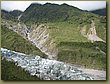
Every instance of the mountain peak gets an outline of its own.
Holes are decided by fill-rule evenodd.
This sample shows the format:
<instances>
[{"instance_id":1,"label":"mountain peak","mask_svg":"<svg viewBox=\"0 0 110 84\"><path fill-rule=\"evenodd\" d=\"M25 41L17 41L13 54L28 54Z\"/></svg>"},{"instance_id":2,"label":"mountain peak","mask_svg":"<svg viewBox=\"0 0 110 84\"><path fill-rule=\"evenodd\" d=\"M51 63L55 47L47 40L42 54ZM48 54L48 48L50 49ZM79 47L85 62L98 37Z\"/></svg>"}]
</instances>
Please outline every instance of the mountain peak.
<instances>
[{"instance_id":1,"label":"mountain peak","mask_svg":"<svg viewBox=\"0 0 110 84\"><path fill-rule=\"evenodd\" d=\"M71 14L75 12L76 13L80 11L81 11L81 10L73 6L71 6L67 4L64 3L60 5L59 4L49 3L42 4L36 3L32 3L24 12L21 18L23 22L24 21L25 22L30 20L31 21L32 20L34 22L49 22L60 21L64 21L68 19L70 15L70 12L73 12Z\"/></svg>"},{"instance_id":2,"label":"mountain peak","mask_svg":"<svg viewBox=\"0 0 110 84\"><path fill-rule=\"evenodd\" d=\"M30 7L32 5L43 5L39 3L31 3Z\"/></svg>"}]
</instances>

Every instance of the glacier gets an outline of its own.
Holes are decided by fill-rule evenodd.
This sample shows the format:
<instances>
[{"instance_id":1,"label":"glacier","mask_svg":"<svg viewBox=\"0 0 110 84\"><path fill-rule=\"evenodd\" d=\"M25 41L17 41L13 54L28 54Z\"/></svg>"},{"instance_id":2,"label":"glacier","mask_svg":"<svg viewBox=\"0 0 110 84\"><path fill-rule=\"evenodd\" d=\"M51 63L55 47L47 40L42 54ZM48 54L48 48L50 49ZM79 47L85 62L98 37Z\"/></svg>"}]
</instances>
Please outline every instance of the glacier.
<instances>
[{"instance_id":1,"label":"glacier","mask_svg":"<svg viewBox=\"0 0 110 84\"><path fill-rule=\"evenodd\" d=\"M80 70L79 70L75 67L71 65L67 64L66 63L54 60L47 59L41 58L42 57L35 55L37 56L33 55L28 55L21 53L6 49L2 48L1 49L1 56L6 59L6 60L15 62L15 65L19 66L24 69L30 73L30 75L36 76L40 78L40 79L47 80L94 80L94 78L90 77L88 74L84 73Z\"/></svg>"}]
</instances>

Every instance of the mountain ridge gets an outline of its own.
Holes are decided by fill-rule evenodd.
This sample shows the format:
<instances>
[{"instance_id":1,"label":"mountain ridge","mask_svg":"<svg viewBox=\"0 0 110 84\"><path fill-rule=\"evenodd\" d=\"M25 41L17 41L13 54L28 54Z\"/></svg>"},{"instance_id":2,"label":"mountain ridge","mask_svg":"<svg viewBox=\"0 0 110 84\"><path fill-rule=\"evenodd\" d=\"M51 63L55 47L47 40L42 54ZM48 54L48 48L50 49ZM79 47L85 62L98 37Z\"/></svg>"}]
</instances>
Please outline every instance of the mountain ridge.
<instances>
[{"instance_id":1,"label":"mountain ridge","mask_svg":"<svg viewBox=\"0 0 110 84\"><path fill-rule=\"evenodd\" d=\"M9 51L11 52L13 51L22 53L20 58L23 58L23 53L26 54L30 54L26 59L22 59L22 63L18 60L22 66L20 67L25 67L32 71L32 74L36 74L36 67L31 67L30 69L30 65L33 65L36 61L38 65L40 60L42 64L39 68L49 68L48 63L51 64L54 62L58 61L71 65L78 67L84 67L82 68L78 68L82 71L88 74L90 73L93 78L95 78L98 80L105 80L106 75L107 55L106 57L107 52L106 37L106 16L102 16L86 11L81 10L71 6L64 4L60 5L47 3L47 4L40 5L42 4L31 4L24 12L14 11L13 12L1 11L2 20L1 25L2 34L1 35L2 38L1 43L2 43L1 47L4 48L8 48L4 50L10 49ZM25 74L26 80L35 80L36 76L32 77L28 74L24 73L24 75L20 74L16 74L18 68L20 73L23 69L18 67L13 66L17 69L12 69L14 68L12 67L8 68L9 72L11 71L13 73L7 74L7 70L5 74L4 66L8 67L11 66L15 65L9 62L6 62L6 60L2 60L2 67L2 77L10 77L10 79L15 80L15 77L17 80L21 79L23 80ZM27 58L34 58L32 57L39 54L38 60L32 61L35 59L30 59L27 64ZM60 64L56 65L55 63L55 73L60 71L58 69L58 68ZM18 61L14 58L20 59L14 54L11 54L13 60ZM47 60L52 62L43 61L42 62L39 58L46 58L42 60ZM49 75L50 73L50 78L53 77L51 73L50 69L47 75ZM103 71L99 72L96 70L104 70L104 74ZM8 51L7 56L9 56L10 53ZM47 70L45 70L40 72L44 72L49 69L45 69ZM48 64L47 65L43 67L44 64ZM43 75L43 79L46 79ZM25 66L27 66L28 66L29 64L29 68ZM85 69L85 68L89 68L90 69ZM59 73L55 75L59 76L58 75ZM6 54L5 51L4 54ZM17 65L17 63L14 64ZM5 78L2 79L5 80Z\"/></svg>"},{"instance_id":2,"label":"mountain ridge","mask_svg":"<svg viewBox=\"0 0 110 84\"><path fill-rule=\"evenodd\" d=\"M101 15L102 16L106 16L107 15L106 11L107 13L107 9L106 8L102 8L100 9L89 11L95 14Z\"/></svg>"},{"instance_id":3,"label":"mountain ridge","mask_svg":"<svg viewBox=\"0 0 110 84\"><path fill-rule=\"evenodd\" d=\"M101 42L97 42L97 41L92 43L86 38L82 35L81 34L80 30L85 26L86 26L87 31L91 28L92 20L93 20L95 24L95 28L97 32L97 34L96 35L105 41L106 41L106 21L104 17L88 12L78 10L71 7L68 7L68 5L63 4L63 6L49 4L43 5L37 5L38 7L36 8L36 4L34 4L27 8L28 9L21 14L16 20L17 20L16 23L18 25L20 25L15 28L15 23L13 21L13 24L9 23L12 29L14 30L18 29L18 32L19 34L23 33L19 31L20 28L22 30L24 24L26 25L27 29L31 30L27 35L26 37L30 34L31 43L34 44L38 44L39 43L43 45L38 45L42 48L44 48L44 46L47 46L47 51L51 51L55 49L53 48L52 50L53 45L50 44L55 44L58 50L57 60L58 60L73 64L77 64L91 68L96 67L94 68L103 69L101 68L105 69L105 63L104 65L106 58L105 60L106 55L105 53L102 53L99 51L100 49L106 52L105 46L106 48L106 43ZM52 41L48 40L50 41L46 40L44 43L45 38L49 37L48 36L48 33L50 37L51 35ZM47 26L46 28L42 26L43 27L37 28L42 24ZM83 47L84 44L87 47ZM98 65L94 65L95 62ZM37 34L38 30L40 32ZM104 60L104 61L102 61L102 57ZM77 45L79 46L75 46L75 44ZM89 59L89 61L87 60L86 59ZM5 26L7 25L5 24L4 24ZM44 44L47 43L47 45ZM67 44L70 43L70 45ZM55 8L54 10L52 9ZM46 13L49 12L48 14ZM84 62L86 61L87 63ZM56 12L57 10L57 14ZM40 38L41 40L39 40ZM44 39L43 41L42 40L43 39ZM37 45L36 47L38 47ZM82 59L83 57L84 59ZM45 10L46 9L48 10ZM63 17L60 17L61 16ZM45 31L42 31L43 30ZM49 31L46 31L47 30ZM96 59L93 59L94 58ZM101 64L103 65L100 65Z\"/></svg>"},{"instance_id":4,"label":"mountain ridge","mask_svg":"<svg viewBox=\"0 0 110 84\"><path fill-rule=\"evenodd\" d=\"M35 21L35 23L37 19L37 21L42 21L40 22L45 21L43 22L48 21L46 22L51 21L56 21L60 20L61 21L65 21L68 17L69 10L70 11L74 9L74 11L83 11L75 7L65 4L60 4L62 5L48 3L44 4L38 4L34 3L30 5L24 12L24 13L21 18L22 19L20 20L25 22L24 17L27 21L29 17L31 17L30 20ZM35 16L32 18L31 16ZM27 12L30 11L29 13ZM34 8L34 12L33 10ZM26 17L27 15L27 19ZM36 18L36 20L35 19L34 18Z\"/></svg>"}]
</instances>

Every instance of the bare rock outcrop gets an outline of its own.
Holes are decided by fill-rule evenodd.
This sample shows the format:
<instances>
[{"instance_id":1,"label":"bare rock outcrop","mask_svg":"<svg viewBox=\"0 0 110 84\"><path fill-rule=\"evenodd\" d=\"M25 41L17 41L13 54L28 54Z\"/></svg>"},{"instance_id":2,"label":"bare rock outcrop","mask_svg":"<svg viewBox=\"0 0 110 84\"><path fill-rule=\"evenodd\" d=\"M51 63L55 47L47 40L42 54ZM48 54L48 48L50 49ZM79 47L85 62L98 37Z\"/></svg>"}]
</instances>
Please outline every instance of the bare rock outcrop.
<instances>
[{"instance_id":1,"label":"bare rock outcrop","mask_svg":"<svg viewBox=\"0 0 110 84\"><path fill-rule=\"evenodd\" d=\"M43 25L45 24L31 26L31 27L29 30L27 27L23 22L22 24L19 20L19 22L15 22L3 20L2 23L2 25L4 25L8 28L14 31L15 32L16 32L20 35L27 40L31 41L32 43L33 44L38 48L44 53L49 56L47 57L50 59L57 59L58 49L56 48L56 44L49 34L48 31L48 29L46 25Z\"/></svg>"},{"instance_id":2,"label":"bare rock outcrop","mask_svg":"<svg viewBox=\"0 0 110 84\"><path fill-rule=\"evenodd\" d=\"M56 44L55 43L49 34L47 28L47 26L43 24L39 25L38 27L34 26L37 28L34 28L34 30L28 34L28 39L36 45L36 47L37 47L43 52L47 55L48 55L48 58L51 59L56 59L56 58L58 51L56 47Z\"/></svg>"},{"instance_id":3,"label":"bare rock outcrop","mask_svg":"<svg viewBox=\"0 0 110 84\"><path fill-rule=\"evenodd\" d=\"M28 31L29 31L27 27L24 23L18 22L14 22L6 20L2 20L2 25L6 26L6 28L8 28L12 30L20 35L24 38L26 39Z\"/></svg>"},{"instance_id":4,"label":"bare rock outcrop","mask_svg":"<svg viewBox=\"0 0 110 84\"><path fill-rule=\"evenodd\" d=\"M98 36L96 30L94 21L92 21L91 26L91 28L89 28L88 32L86 28L88 27L86 25L80 30L81 34L93 43L93 42L98 41L106 42L99 37Z\"/></svg>"}]
</instances>

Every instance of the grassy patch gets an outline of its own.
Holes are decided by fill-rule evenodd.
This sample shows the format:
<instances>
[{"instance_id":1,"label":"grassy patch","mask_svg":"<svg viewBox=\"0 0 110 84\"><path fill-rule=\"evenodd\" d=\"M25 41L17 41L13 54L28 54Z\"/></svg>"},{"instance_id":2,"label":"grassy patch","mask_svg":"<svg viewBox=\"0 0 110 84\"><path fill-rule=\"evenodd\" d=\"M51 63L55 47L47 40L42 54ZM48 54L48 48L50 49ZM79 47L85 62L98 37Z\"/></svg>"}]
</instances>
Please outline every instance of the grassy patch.
<instances>
[{"instance_id":1,"label":"grassy patch","mask_svg":"<svg viewBox=\"0 0 110 84\"><path fill-rule=\"evenodd\" d=\"M88 40L80 34L80 28L77 28L79 27L75 24L71 24L68 22L58 22L54 23L48 23L47 25L49 26L48 30L53 39L55 39L57 43L64 42L88 42Z\"/></svg>"},{"instance_id":2,"label":"grassy patch","mask_svg":"<svg viewBox=\"0 0 110 84\"><path fill-rule=\"evenodd\" d=\"M102 53L97 49L96 50L96 46L103 50L104 50L105 54L106 52L106 44L105 44L101 42L92 43L86 42L62 42L58 45L59 51L58 56L58 60L63 61L67 63L76 64L84 66L87 68L91 68L98 69L106 70L106 55Z\"/></svg>"},{"instance_id":3,"label":"grassy patch","mask_svg":"<svg viewBox=\"0 0 110 84\"><path fill-rule=\"evenodd\" d=\"M19 52L27 54L31 54L38 55L42 57L46 57L44 58L48 57L37 48L33 45L32 44L32 43L21 37L21 36L9 29L4 26L1 26L1 47L5 48Z\"/></svg>"},{"instance_id":4,"label":"grassy patch","mask_svg":"<svg viewBox=\"0 0 110 84\"><path fill-rule=\"evenodd\" d=\"M28 71L26 71L20 67L16 66L14 62L12 62L8 61L4 59L2 60L1 61L1 79L6 81L10 80L8 81L13 80L41 80L39 78L35 76L31 76Z\"/></svg>"},{"instance_id":5,"label":"grassy patch","mask_svg":"<svg viewBox=\"0 0 110 84\"><path fill-rule=\"evenodd\" d=\"M50 35L55 41L57 45L59 51L58 54L58 60L73 64L78 64L84 66L88 68L101 69L105 70L106 68L106 56L107 55L103 54L106 53L106 43L100 42L96 42L92 43L87 40L87 38L83 37L80 32L80 27L82 26L78 27L78 24L75 24L77 22L72 23L68 22L55 22L53 23L45 23L49 26L48 29ZM98 20L96 20L96 25L97 23L96 27L97 33L101 38L102 36L102 39L106 40L106 34L103 33L105 32L103 28L104 26L101 27L102 24L100 23L97 24ZM86 26L88 27L87 30L91 27L90 25L91 23ZM101 51L105 52L103 53ZM98 25L100 26L97 26Z\"/></svg>"}]
</instances>

